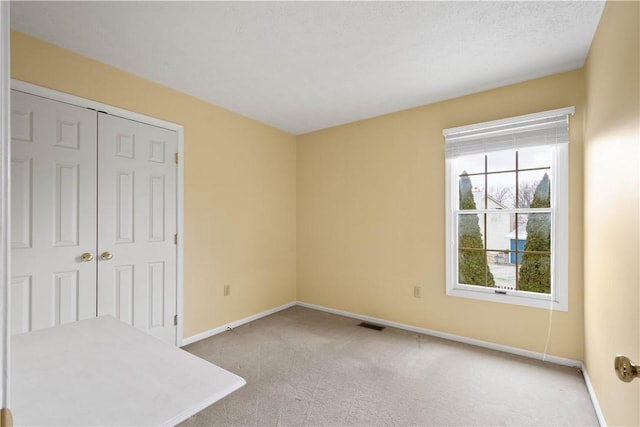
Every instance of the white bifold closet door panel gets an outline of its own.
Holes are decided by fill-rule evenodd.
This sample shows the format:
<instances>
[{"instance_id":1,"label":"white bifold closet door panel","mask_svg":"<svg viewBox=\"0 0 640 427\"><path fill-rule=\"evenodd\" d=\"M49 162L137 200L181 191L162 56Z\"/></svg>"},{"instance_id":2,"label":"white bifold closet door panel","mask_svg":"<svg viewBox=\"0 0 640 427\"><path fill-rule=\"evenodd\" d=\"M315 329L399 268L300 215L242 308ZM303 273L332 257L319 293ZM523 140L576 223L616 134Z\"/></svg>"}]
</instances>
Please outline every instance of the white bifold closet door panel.
<instances>
[{"instance_id":1,"label":"white bifold closet door panel","mask_svg":"<svg viewBox=\"0 0 640 427\"><path fill-rule=\"evenodd\" d=\"M12 90L11 107L11 237L12 242L11 317L11 334L27 332L92 317L96 315L96 269L94 261L82 262L82 253L95 254L96 242L96 112L91 110Z\"/></svg>"},{"instance_id":2,"label":"white bifold closet door panel","mask_svg":"<svg viewBox=\"0 0 640 427\"><path fill-rule=\"evenodd\" d=\"M109 314L165 341L175 344L176 330L175 326L177 273L176 268L177 247L174 241L177 225L177 166L173 157L177 151L177 134L173 131L106 114L98 113L98 159L98 315Z\"/></svg>"}]
</instances>

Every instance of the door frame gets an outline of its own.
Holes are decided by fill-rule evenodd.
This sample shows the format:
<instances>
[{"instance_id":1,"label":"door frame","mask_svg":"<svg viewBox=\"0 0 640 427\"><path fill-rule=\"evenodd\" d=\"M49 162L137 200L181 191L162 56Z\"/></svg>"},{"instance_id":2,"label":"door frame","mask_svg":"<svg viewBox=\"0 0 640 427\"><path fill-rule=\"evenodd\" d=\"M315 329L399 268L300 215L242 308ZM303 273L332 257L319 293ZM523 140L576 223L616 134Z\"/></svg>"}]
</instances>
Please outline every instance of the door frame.
<instances>
[{"instance_id":1,"label":"door frame","mask_svg":"<svg viewBox=\"0 0 640 427\"><path fill-rule=\"evenodd\" d=\"M15 79L11 79L11 89L61 102L99 111L115 116L167 129L176 132L178 141L177 150L179 160L177 164L177 233L176 286L176 313L178 317L175 345L181 347L183 340L183 303L184 233L184 126L138 113L57 91Z\"/></svg>"},{"instance_id":2,"label":"door frame","mask_svg":"<svg viewBox=\"0 0 640 427\"><path fill-rule=\"evenodd\" d=\"M0 424L4 424L5 418L9 407L10 357L10 335L9 315L10 253L10 116L10 95L11 91L10 72L10 22L9 18L10 2L0 1L0 61L3 65L0 69L0 372Z\"/></svg>"}]
</instances>

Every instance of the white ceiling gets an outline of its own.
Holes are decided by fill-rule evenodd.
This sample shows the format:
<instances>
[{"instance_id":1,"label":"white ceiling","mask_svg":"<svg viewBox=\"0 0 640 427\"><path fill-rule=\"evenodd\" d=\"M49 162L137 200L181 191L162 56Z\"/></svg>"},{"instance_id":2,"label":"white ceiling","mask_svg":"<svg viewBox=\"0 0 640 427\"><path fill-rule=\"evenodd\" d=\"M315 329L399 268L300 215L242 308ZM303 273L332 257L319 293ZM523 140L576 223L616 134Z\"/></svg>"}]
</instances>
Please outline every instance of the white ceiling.
<instances>
[{"instance_id":1,"label":"white ceiling","mask_svg":"<svg viewBox=\"0 0 640 427\"><path fill-rule=\"evenodd\" d=\"M582 67L604 6L603 1L497 2L264 2L11 2L11 27L18 30L292 133L298 134Z\"/></svg>"}]
</instances>

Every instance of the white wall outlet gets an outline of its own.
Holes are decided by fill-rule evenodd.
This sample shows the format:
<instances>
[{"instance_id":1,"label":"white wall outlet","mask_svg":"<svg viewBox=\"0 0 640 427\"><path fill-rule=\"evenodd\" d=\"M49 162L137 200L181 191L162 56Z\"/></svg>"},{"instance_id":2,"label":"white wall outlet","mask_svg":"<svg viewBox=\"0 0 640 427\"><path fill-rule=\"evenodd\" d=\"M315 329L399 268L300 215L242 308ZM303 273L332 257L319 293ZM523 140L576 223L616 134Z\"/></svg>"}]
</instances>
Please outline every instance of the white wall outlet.
<instances>
[{"instance_id":1,"label":"white wall outlet","mask_svg":"<svg viewBox=\"0 0 640 427\"><path fill-rule=\"evenodd\" d=\"M224 296L229 296L230 294L230 284L226 284L225 286L224 284Z\"/></svg>"},{"instance_id":2,"label":"white wall outlet","mask_svg":"<svg viewBox=\"0 0 640 427\"><path fill-rule=\"evenodd\" d=\"M414 297L417 298L421 298L422 288L421 286L415 286L414 289Z\"/></svg>"}]
</instances>

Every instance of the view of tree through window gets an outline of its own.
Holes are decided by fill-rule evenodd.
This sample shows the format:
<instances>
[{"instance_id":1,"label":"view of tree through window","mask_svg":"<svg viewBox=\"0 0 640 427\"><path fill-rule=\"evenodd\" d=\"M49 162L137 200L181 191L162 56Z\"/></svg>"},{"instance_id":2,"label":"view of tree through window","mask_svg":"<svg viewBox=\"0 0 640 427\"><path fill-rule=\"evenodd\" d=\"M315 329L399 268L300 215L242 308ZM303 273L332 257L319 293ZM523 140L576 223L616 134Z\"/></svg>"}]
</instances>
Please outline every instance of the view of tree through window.
<instances>
[{"instance_id":1,"label":"view of tree through window","mask_svg":"<svg viewBox=\"0 0 640 427\"><path fill-rule=\"evenodd\" d=\"M519 150L502 151L485 154L462 156L458 159L459 206L457 212L458 244L458 282L462 284L550 294L551 290L551 150L546 147L535 147Z\"/></svg>"},{"instance_id":2,"label":"view of tree through window","mask_svg":"<svg viewBox=\"0 0 640 427\"><path fill-rule=\"evenodd\" d=\"M478 214L466 214L460 215L458 232L459 242L459 282L467 284L489 286L494 286L494 279L490 270L487 266L487 258L484 249L481 229L479 225L479 218ZM471 182L464 171L460 179L460 209L476 210L476 205L474 199Z\"/></svg>"}]
</instances>

